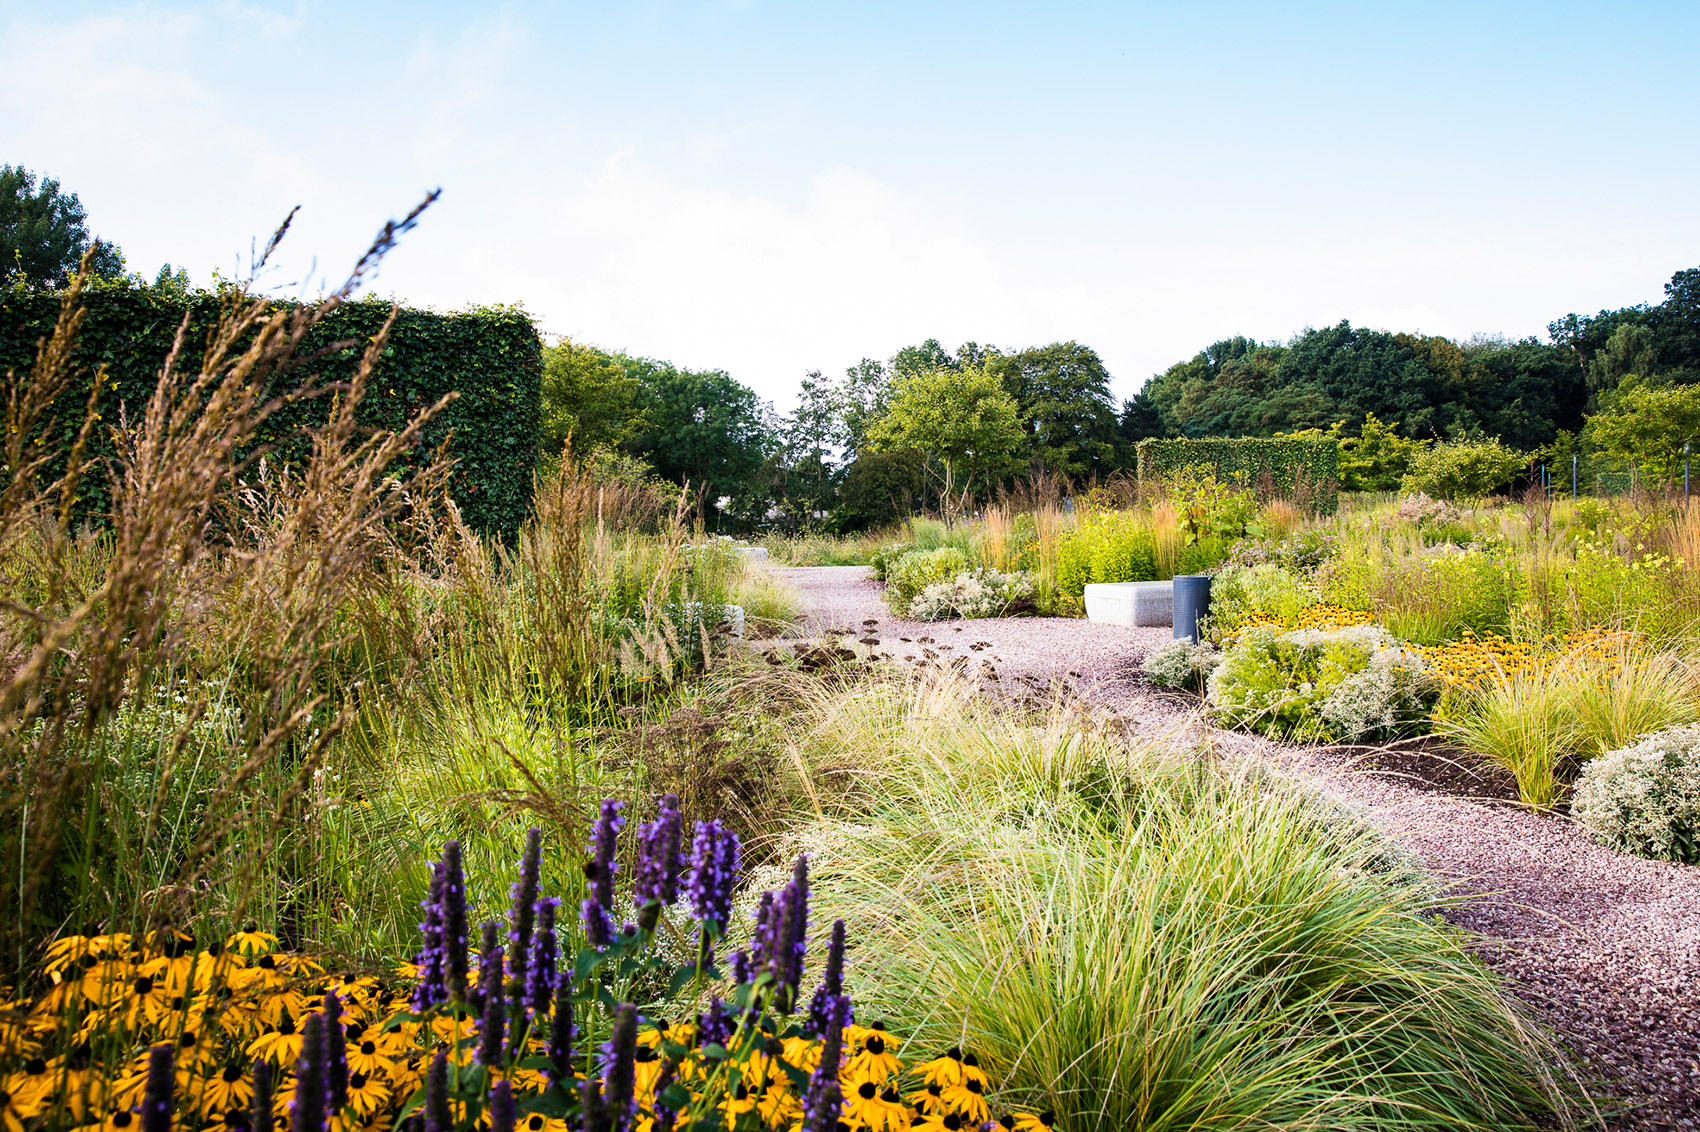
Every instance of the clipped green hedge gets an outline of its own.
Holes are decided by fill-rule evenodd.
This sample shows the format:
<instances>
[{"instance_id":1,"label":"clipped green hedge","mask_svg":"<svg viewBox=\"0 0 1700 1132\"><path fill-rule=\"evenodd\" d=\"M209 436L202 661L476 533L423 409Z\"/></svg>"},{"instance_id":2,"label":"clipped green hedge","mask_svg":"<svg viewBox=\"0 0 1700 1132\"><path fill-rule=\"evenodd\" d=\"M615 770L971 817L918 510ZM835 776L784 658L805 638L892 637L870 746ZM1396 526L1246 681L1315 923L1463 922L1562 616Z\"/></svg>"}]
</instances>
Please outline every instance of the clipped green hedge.
<instances>
[{"instance_id":1,"label":"clipped green hedge","mask_svg":"<svg viewBox=\"0 0 1700 1132\"><path fill-rule=\"evenodd\" d=\"M540 427L542 346L530 316L515 308L490 307L450 313L400 309L378 370L358 414L362 427L399 430L412 415L452 390L461 396L428 425L418 456L423 460L452 432L450 451L456 462L450 489L469 526L510 537L529 513ZM86 316L75 356L84 383L104 364L107 378L97 404L103 421L114 426L126 410L131 421L140 420L185 311L191 316L189 341L197 350L217 317L220 299L215 295L118 282L97 284L84 293ZM0 373L12 372L22 381L32 368L38 340L51 333L60 306L57 293L16 287L0 290ZM363 344L382 328L392 304L370 297L350 302L330 313L309 335L304 352L347 338ZM261 441L278 444L278 457L286 462L309 450L301 430L324 423L330 401L314 397L286 407L268 421ZM358 347L328 357L310 370L334 382L352 377L359 360ZM103 476L87 479L79 491L92 519L111 512L110 487ZM78 426L88 387L83 384L69 396L58 422L59 442L67 447ZM110 433L102 428L93 440L96 458L113 455Z\"/></svg>"},{"instance_id":2,"label":"clipped green hedge","mask_svg":"<svg viewBox=\"0 0 1700 1132\"><path fill-rule=\"evenodd\" d=\"M1332 438L1278 438L1218 438L1146 439L1137 444L1137 471L1140 483L1159 483L1188 466L1204 465L1214 468L1218 481L1241 481L1248 487L1257 487L1264 471L1269 472L1278 495L1289 497L1309 490L1320 512L1331 515L1338 506L1338 441Z\"/></svg>"}]
</instances>

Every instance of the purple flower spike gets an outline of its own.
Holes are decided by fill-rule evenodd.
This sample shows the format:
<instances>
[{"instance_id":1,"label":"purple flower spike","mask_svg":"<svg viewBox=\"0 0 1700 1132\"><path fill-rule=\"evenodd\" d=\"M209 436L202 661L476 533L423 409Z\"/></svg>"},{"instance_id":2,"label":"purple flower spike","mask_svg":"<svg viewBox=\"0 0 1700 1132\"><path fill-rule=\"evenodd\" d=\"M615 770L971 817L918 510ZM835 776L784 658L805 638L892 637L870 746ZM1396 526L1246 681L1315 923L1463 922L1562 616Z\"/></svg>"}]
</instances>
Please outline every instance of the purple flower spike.
<instances>
[{"instance_id":1,"label":"purple flower spike","mask_svg":"<svg viewBox=\"0 0 1700 1132\"><path fill-rule=\"evenodd\" d=\"M731 1008L725 1004L719 996L711 996L707 1011L698 1015L696 1036L699 1049L715 1043L724 1047L731 1039L735 1031L735 1016Z\"/></svg>"},{"instance_id":2,"label":"purple flower spike","mask_svg":"<svg viewBox=\"0 0 1700 1132\"><path fill-rule=\"evenodd\" d=\"M577 1037L571 993L572 989L570 977L562 977L558 984L547 1057L548 1065L544 1072L553 1084L570 1088L573 1077L573 1041Z\"/></svg>"},{"instance_id":3,"label":"purple flower spike","mask_svg":"<svg viewBox=\"0 0 1700 1132\"><path fill-rule=\"evenodd\" d=\"M465 1001L468 979L468 942L466 908L466 892L461 847L459 841L449 841L444 846L441 909L447 990L452 1001Z\"/></svg>"},{"instance_id":4,"label":"purple flower spike","mask_svg":"<svg viewBox=\"0 0 1700 1132\"><path fill-rule=\"evenodd\" d=\"M712 962L711 938L724 930L730 921L731 897L740 864L740 841L736 834L724 831L719 820L696 823L692 849L691 868L686 887L693 917L703 923L698 944L698 966L703 969Z\"/></svg>"},{"instance_id":5,"label":"purple flower spike","mask_svg":"<svg viewBox=\"0 0 1700 1132\"><path fill-rule=\"evenodd\" d=\"M479 1063L487 1067L499 1067L502 1063L506 1010L503 975L504 954L502 946L495 945L482 956L480 974L480 992L482 1015L478 1025L479 1043L477 1056ZM493 923L487 926L486 936L493 941L496 927Z\"/></svg>"},{"instance_id":6,"label":"purple flower spike","mask_svg":"<svg viewBox=\"0 0 1700 1132\"><path fill-rule=\"evenodd\" d=\"M512 980L516 985L516 991L524 986L527 965L530 955L539 886L542 830L534 827L528 830L525 849L520 865L520 875L510 894L512 899L510 918L508 960Z\"/></svg>"},{"instance_id":7,"label":"purple flower spike","mask_svg":"<svg viewBox=\"0 0 1700 1132\"><path fill-rule=\"evenodd\" d=\"M337 1113L348 1103L349 1067L347 1058L346 1037L341 1021L343 1010L340 1000L333 989L325 993L321 1012L323 1019L322 1027L325 1046L324 1062L326 1075L326 1101L329 1113Z\"/></svg>"},{"instance_id":8,"label":"purple flower spike","mask_svg":"<svg viewBox=\"0 0 1700 1132\"><path fill-rule=\"evenodd\" d=\"M614 903L615 878L618 868L616 857L618 835L624 823L620 815L623 804L607 798L601 803L589 850L592 855L584 868L592 893L583 901L581 912L588 940L597 949L605 949L612 943L616 928L610 912Z\"/></svg>"},{"instance_id":9,"label":"purple flower spike","mask_svg":"<svg viewBox=\"0 0 1700 1132\"><path fill-rule=\"evenodd\" d=\"M556 969L558 958L555 924L559 899L546 897L537 902L537 927L533 939L534 949L527 968L527 979L524 991L524 1000L533 1018L540 1018L548 1012L558 976Z\"/></svg>"},{"instance_id":10,"label":"purple flower spike","mask_svg":"<svg viewBox=\"0 0 1700 1132\"><path fill-rule=\"evenodd\" d=\"M154 1046L150 1051L142 1104L142 1132L170 1132L175 1083L173 1049L169 1044Z\"/></svg>"},{"instance_id":11,"label":"purple flower spike","mask_svg":"<svg viewBox=\"0 0 1700 1132\"><path fill-rule=\"evenodd\" d=\"M773 949L777 941L778 917L775 913L775 894L769 890L760 895L754 915L755 922L749 949L749 961L755 972L767 969L771 962Z\"/></svg>"},{"instance_id":12,"label":"purple flower spike","mask_svg":"<svg viewBox=\"0 0 1700 1132\"><path fill-rule=\"evenodd\" d=\"M511 1084L505 1079L497 1082L491 1089L490 1102L490 1132L513 1132L515 1120L515 1106Z\"/></svg>"},{"instance_id":13,"label":"purple flower spike","mask_svg":"<svg viewBox=\"0 0 1700 1132\"><path fill-rule=\"evenodd\" d=\"M729 962L733 983L737 985L748 985L752 980L752 965L751 958L743 949L733 951Z\"/></svg>"},{"instance_id":14,"label":"purple flower spike","mask_svg":"<svg viewBox=\"0 0 1700 1132\"><path fill-rule=\"evenodd\" d=\"M423 1107L425 1132L453 1132L453 1121L450 1105L448 1077L448 1063L446 1051L439 1051L431 1064L427 1074Z\"/></svg>"},{"instance_id":15,"label":"purple flower spike","mask_svg":"<svg viewBox=\"0 0 1700 1132\"><path fill-rule=\"evenodd\" d=\"M827 1031L822 1037L822 1048L819 1063L811 1076L804 1100L804 1116L801 1126L802 1132L834 1132L843 1110L843 1096L839 1081L839 1071L842 1052L842 1032L849 1015L849 1000L839 995L827 1007Z\"/></svg>"},{"instance_id":16,"label":"purple flower spike","mask_svg":"<svg viewBox=\"0 0 1700 1132\"><path fill-rule=\"evenodd\" d=\"M254 1132L274 1132L275 1118L272 1067L268 1061L261 1059L255 1062L252 1069L253 1093L250 1105L250 1129Z\"/></svg>"},{"instance_id":17,"label":"purple flower spike","mask_svg":"<svg viewBox=\"0 0 1700 1132\"><path fill-rule=\"evenodd\" d=\"M667 1089L676 1079L676 1066L670 1059L663 1062L662 1068L657 1075L653 1088L654 1097L653 1108L654 1129L658 1132L672 1132L678 1113L660 1099Z\"/></svg>"},{"instance_id":18,"label":"purple flower spike","mask_svg":"<svg viewBox=\"0 0 1700 1132\"><path fill-rule=\"evenodd\" d=\"M616 1132L628 1127L636 1112L635 1079L635 1057L637 1030L637 1010L633 1004L625 1003L616 1008L609 1039L601 1046L602 1060L603 1094L611 1129Z\"/></svg>"},{"instance_id":19,"label":"purple flower spike","mask_svg":"<svg viewBox=\"0 0 1700 1132\"><path fill-rule=\"evenodd\" d=\"M324 1132L327 1116L325 1104L327 1082L324 1062L325 1048L321 1015L317 1012L309 1012L303 1020L301 1052L296 1067L297 1088L290 1104L291 1116L291 1132Z\"/></svg>"},{"instance_id":20,"label":"purple flower spike","mask_svg":"<svg viewBox=\"0 0 1700 1132\"><path fill-rule=\"evenodd\" d=\"M423 1013L448 1002L442 899L445 872L441 861L432 864L432 878L428 896L421 906L426 916L419 926L422 939L422 947L417 960L419 978L412 1000L412 1008L415 1013Z\"/></svg>"},{"instance_id":21,"label":"purple flower spike","mask_svg":"<svg viewBox=\"0 0 1700 1132\"><path fill-rule=\"evenodd\" d=\"M849 1004L848 997L843 997L842 974L846 931L844 921L840 919L834 922L822 982L812 999L807 1021L804 1028L806 1034L817 1039L823 1038L832 1021L829 1011L841 997L846 1009ZM853 1013L845 1019L845 1025L853 1021Z\"/></svg>"},{"instance_id":22,"label":"purple flower spike","mask_svg":"<svg viewBox=\"0 0 1700 1132\"><path fill-rule=\"evenodd\" d=\"M639 827L640 853L634 883L634 902L639 911L638 924L645 932L654 930L662 907L673 904L677 900L682 816L677 795L670 793L662 797L657 820Z\"/></svg>"},{"instance_id":23,"label":"purple flower spike","mask_svg":"<svg viewBox=\"0 0 1700 1132\"><path fill-rule=\"evenodd\" d=\"M794 866L793 879L784 890L776 912L776 927L773 953L767 961L775 978L777 1007L782 1013L789 1014L794 1006L802 976L806 952L807 912L809 890L807 856L800 854Z\"/></svg>"}]
</instances>

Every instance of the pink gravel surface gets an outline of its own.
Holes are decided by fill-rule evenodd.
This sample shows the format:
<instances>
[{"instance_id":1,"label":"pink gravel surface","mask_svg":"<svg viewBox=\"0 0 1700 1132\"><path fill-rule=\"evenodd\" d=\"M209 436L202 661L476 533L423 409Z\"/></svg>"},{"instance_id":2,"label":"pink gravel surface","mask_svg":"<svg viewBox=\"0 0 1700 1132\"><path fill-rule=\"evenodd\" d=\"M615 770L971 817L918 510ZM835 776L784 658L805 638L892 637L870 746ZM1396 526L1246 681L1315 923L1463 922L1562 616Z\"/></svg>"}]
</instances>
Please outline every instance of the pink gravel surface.
<instances>
[{"instance_id":1,"label":"pink gravel surface","mask_svg":"<svg viewBox=\"0 0 1700 1132\"><path fill-rule=\"evenodd\" d=\"M1054 617L920 623L892 617L863 566L774 569L805 596L812 631L842 630L879 639L878 650L894 659L969 656L970 671L998 672L998 687L1059 682L1150 732L1206 736L1217 748L1263 757L1366 806L1372 820L1466 898L1448 916L1481 936L1481 955L1574 1053L1583 1085L1601 1100L1610 1128L1700 1131L1700 868L1650 861L1604 849L1562 816L1533 813L1503 802L1459 796L1387 772L1362 769L1362 751L1292 746L1208 726L1190 699L1160 692L1138 679L1137 661L1172 635L1170 629L1133 629Z\"/></svg>"}]
</instances>

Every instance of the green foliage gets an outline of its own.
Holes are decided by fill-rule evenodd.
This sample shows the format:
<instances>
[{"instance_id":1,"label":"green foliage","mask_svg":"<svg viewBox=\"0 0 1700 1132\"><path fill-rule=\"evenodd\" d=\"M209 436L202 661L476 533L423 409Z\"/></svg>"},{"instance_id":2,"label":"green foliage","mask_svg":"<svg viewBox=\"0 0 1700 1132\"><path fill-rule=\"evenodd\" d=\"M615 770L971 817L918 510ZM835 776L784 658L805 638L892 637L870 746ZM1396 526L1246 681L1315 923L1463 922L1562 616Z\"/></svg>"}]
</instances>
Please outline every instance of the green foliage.
<instances>
[{"instance_id":1,"label":"green foliage","mask_svg":"<svg viewBox=\"0 0 1700 1132\"><path fill-rule=\"evenodd\" d=\"M837 504L832 513L831 525L837 531L856 531L891 525L913 513L924 486L924 460L920 453L912 451L868 452L859 457L845 469L837 494Z\"/></svg>"},{"instance_id":2,"label":"green foliage","mask_svg":"<svg viewBox=\"0 0 1700 1132\"><path fill-rule=\"evenodd\" d=\"M1321 513L1332 514L1338 505L1339 442L1331 437L1284 437L1278 438L1158 439L1143 440L1137 445L1138 475L1142 484L1162 484L1188 468L1207 468L1219 483L1234 484L1242 488L1258 488L1260 479L1267 474L1277 495L1308 498Z\"/></svg>"},{"instance_id":3,"label":"green foliage","mask_svg":"<svg viewBox=\"0 0 1700 1132\"><path fill-rule=\"evenodd\" d=\"M1062 534L1057 541L1057 584L1061 593L1080 599L1087 584L1141 581L1157 577L1154 538L1149 526L1140 514L1132 512L1101 512L1082 517L1073 529Z\"/></svg>"},{"instance_id":4,"label":"green foliage","mask_svg":"<svg viewBox=\"0 0 1700 1132\"><path fill-rule=\"evenodd\" d=\"M1686 726L1660 730L1623 749L1611 752L1587 765L1577 782L1572 814L1597 840L1613 849L1652 858L1700 865L1700 728Z\"/></svg>"},{"instance_id":5,"label":"green foliage","mask_svg":"<svg viewBox=\"0 0 1700 1132\"><path fill-rule=\"evenodd\" d=\"M1203 691L1209 677L1222 658L1221 650L1208 640L1194 641L1188 636L1162 644L1150 652L1141 663L1141 672L1156 685L1175 690Z\"/></svg>"},{"instance_id":6,"label":"green foliage","mask_svg":"<svg viewBox=\"0 0 1700 1132\"><path fill-rule=\"evenodd\" d=\"M754 392L721 370L693 371L655 360L627 358L623 369L640 383L637 401L644 421L628 446L651 463L660 475L676 483L687 484L700 501L705 515L720 514L719 498L730 497L728 509L748 519L766 510L767 498L759 482L759 472L778 443L776 423Z\"/></svg>"},{"instance_id":7,"label":"green foliage","mask_svg":"<svg viewBox=\"0 0 1700 1132\"><path fill-rule=\"evenodd\" d=\"M1300 574L1274 562L1266 562L1248 566L1228 565L1217 571L1212 580L1209 612L1212 634L1234 632L1252 613L1262 613L1275 618L1290 626L1295 625L1300 612L1319 603L1321 599L1318 589Z\"/></svg>"},{"instance_id":8,"label":"green foliage","mask_svg":"<svg viewBox=\"0 0 1700 1132\"><path fill-rule=\"evenodd\" d=\"M1400 489L1407 492L1421 492L1438 499L1453 500L1479 499L1507 486L1528 464L1527 456L1506 446L1497 438L1446 441L1424 449L1412 457Z\"/></svg>"},{"instance_id":9,"label":"green foliage","mask_svg":"<svg viewBox=\"0 0 1700 1132\"><path fill-rule=\"evenodd\" d=\"M869 442L876 451L920 450L938 458L944 466L942 492L948 500L960 490L989 490L997 479L1018 467L1024 438L1018 404L998 379L979 366L956 370L942 368L925 368L899 380L885 413L869 429Z\"/></svg>"},{"instance_id":10,"label":"green foliage","mask_svg":"<svg viewBox=\"0 0 1700 1132\"><path fill-rule=\"evenodd\" d=\"M1366 414L1358 436L1340 438L1339 474L1341 490L1382 492L1397 490L1414 456L1430 443L1408 439L1398 435L1399 422L1384 424L1373 414Z\"/></svg>"},{"instance_id":11,"label":"green foliage","mask_svg":"<svg viewBox=\"0 0 1700 1132\"><path fill-rule=\"evenodd\" d=\"M565 340L543 350L541 438L546 455L558 454L569 441L576 456L628 443L645 425L638 379L627 371L620 357L587 345Z\"/></svg>"},{"instance_id":12,"label":"green foliage","mask_svg":"<svg viewBox=\"0 0 1700 1132\"><path fill-rule=\"evenodd\" d=\"M20 166L0 165L0 281L17 281L41 287L60 287L78 270L83 254L92 248L91 273L99 278L116 278L123 273L124 261L116 245L90 237L85 210L76 193L63 193L58 180L43 176L37 188L36 175Z\"/></svg>"},{"instance_id":13,"label":"green foliage","mask_svg":"<svg viewBox=\"0 0 1700 1132\"><path fill-rule=\"evenodd\" d=\"M1373 603L1379 619L1400 638L1424 645L1440 644L1465 632L1506 632L1521 585L1517 570L1507 559L1504 545L1486 541L1462 549L1442 542L1421 553L1385 562L1377 580Z\"/></svg>"},{"instance_id":14,"label":"green foliage","mask_svg":"<svg viewBox=\"0 0 1700 1132\"><path fill-rule=\"evenodd\" d=\"M1285 631L1270 627L1247 628L1225 651L1222 661L1209 678L1209 703L1223 721L1300 742L1341 742L1391 735L1424 718L1439 691L1421 656L1406 649L1382 628L1366 625L1334 630L1309 629Z\"/></svg>"},{"instance_id":15,"label":"green foliage","mask_svg":"<svg viewBox=\"0 0 1700 1132\"><path fill-rule=\"evenodd\" d=\"M447 314L415 309L399 309L379 366L357 416L362 428L398 430L414 415L450 392L457 398L427 426L412 462L421 463L444 441L456 465L449 488L466 521L476 529L512 536L529 512L538 457L542 346L529 316L516 308L488 307ZM111 428L139 420L154 390L180 324L188 317L187 349L178 367L192 371L199 361L195 351L217 319L221 296L119 280L99 283L83 292L87 314L72 362L80 371L78 385L62 399L61 414L44 443L68 452L98 368L102 375L96 406L104 425L90 437L90 452L107 459L115 452ZM360 351L390 317L391 305L375 298L347 302L325 316L303 343L303 353L349 342L288 379L298 383L304 373L321 373L329 380L347 380L358 363ZM29 373L38 340L51 332L60 305L57 294L16 285L0 292L0 372ZM287 464L300 463L311 451L307 429L324 424L325 401L310 397L285 405L262 425L258 439ZM81 505L91 519L110 514L114 504L104 477L88 477L80 485ZM269 388L270 395L288 394L292 385Z\"/></svg>"},{"instance_id":16,"label":"green foliage","mask_svg":"<svg viewBox=\"0 0 1700 1132\"><path fill-rule=\"evenodd\" d=\"M916 549L913 543L892 543L880 547L867 557L874 579L878 581L889 581L892 566L905 555Z\"/></svg>"},{"instance_id":17,"label":"green foliage","mask_svg":"<svg viewBox=\"0 0 1700 1132\"><path fill-rule=\"evenodd\" d=\"M1107 473L1114 465L1117 422L1115 407L1109 391L1110 376L1095 351L1072 341L987 357L985 371L1002 382L1017 403L1027 440L1028 461L1056 475L1070 479Z\"/></svg>"},{"instance_id":18,"label":"green foliage","mask_svg":"<svg viewBox=\"0 0 1700 1132\"><path fill-rule=\"evenodd\" d=\"M1222 482L1213 469L1205 465L1192 465L1177 470L1164 484L1177 511L1177 524L1183 546L1192 546L1208 540L1227 544L1245 535L1260 536L1264 533L1258 524L1259 508L1255 493L1248 488Z\"/></svg>"},{"instance_id":19,"label":"green foliage","mask_svg":"<svg viewBox=\"0 0 1700 1132\"><path fill-rule=\"evenodd\" d=\"M952 579L969 568L969 557L957 547L944 546L934 550L912 550L898 557L886 570L887 584L884 597L895 613L902 615L907 612L910 602L930 585Z\"/></svg>"},{"instance_id":20,"label":"green foliage","mask_svg":"<svg viewBox=\"0 0 1700 1132\"><path fill-rule=\"evenodd\" d=\"M1616 390L1602 399L1602 411L1590 418L1584 434L1609 458L1622 464L1635 464L1643 478L1654 484L1668 484L1680 476L1685 458L1684 446L1700 438L1700 385L1655 386L1633 374L1620 383Z\"/></svg>"}]
</instances>

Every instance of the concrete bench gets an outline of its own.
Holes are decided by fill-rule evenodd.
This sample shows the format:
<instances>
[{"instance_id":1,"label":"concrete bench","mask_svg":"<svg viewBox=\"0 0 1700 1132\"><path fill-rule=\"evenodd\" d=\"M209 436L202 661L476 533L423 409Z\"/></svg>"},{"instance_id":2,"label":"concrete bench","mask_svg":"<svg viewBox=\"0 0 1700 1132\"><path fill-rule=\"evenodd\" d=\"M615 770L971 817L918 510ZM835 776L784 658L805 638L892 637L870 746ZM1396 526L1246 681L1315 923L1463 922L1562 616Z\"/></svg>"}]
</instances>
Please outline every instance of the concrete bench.
<instances>
[{"instance_id":1,"label":"concrete bench","mask_svg":"<svg viewBox=\"0 0 1700 1132\"><path fill-rule=\"evenodd\" d=\"M1133 627L1155 627L1173 625L1173 584L1169 581L1140 582L1088 584L1085 588L1085 605L1089 621Z\"/></svg>"}]
</instances>

